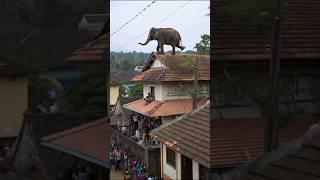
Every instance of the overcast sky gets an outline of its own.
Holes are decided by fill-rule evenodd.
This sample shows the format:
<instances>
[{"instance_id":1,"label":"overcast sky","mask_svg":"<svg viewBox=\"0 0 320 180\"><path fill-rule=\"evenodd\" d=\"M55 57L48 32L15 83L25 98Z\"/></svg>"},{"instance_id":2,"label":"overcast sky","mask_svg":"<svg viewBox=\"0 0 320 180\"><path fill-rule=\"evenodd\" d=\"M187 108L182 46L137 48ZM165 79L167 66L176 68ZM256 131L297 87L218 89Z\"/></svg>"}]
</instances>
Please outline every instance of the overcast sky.
<instances>
[{"instance_id":1,"label":"overcast sky","mask_svg":"<svg viewBox=\"0 0 320 180\"><path fill-rule=\"evenodd\" d=\"M191 2L183 1L157 1L144 11L136 18L119 31L110 37L111 51L121 52L120 51L126 52L133 51L141 52L140 51L149 53L156 50L157 42L152 40L148 45L144 46L139 45L138 42L145 42L150 28L157 24L167 17L177 9L186 3L187 4L167 19L155 27L157 28L164 27L170 27L176 29L180 34L182 38L182 44L187 48L183 51L192 50L196 43L200 41L202 34L210 34L210 20L209 16L205 16L209 11L210 1L189 1ZM132 18L153 1L111 1L110 14L110 32L111 34ZM163 50L168 51L172 49L171 46L167 46L165 45ZM139 38L136 38L143 33L147 32ZM125 45L130 42L132 42L128 45Z\"/></svg>"}]
</instances>

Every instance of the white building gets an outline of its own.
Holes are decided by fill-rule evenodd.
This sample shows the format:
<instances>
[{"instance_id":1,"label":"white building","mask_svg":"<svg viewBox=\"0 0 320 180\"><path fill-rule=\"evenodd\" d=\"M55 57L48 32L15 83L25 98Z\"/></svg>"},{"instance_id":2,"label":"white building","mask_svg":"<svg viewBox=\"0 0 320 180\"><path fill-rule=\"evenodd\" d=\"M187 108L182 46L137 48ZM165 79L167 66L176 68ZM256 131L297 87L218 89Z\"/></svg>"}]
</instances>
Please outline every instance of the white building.
<instances>
[{"instance_id":1,"label":"white building","mask_svg":"<svg viewBox=\"0 0 320 180\"><path fill-rule=\"evenodd\" d=\"M160 119L164 123L168 122L183 114L190 112L192 109L192 100L191 93L194 89L195 69L197 69L198 75L198 87L200 90L198 94L199 98L197 104L199 106L204 104L208 100L210 89L209 91L210 81L210 59L208 55L178 54L174 56L168 54L162 55L156 53L152 53L142 71L131 80L135 82L143 83L143 96L141 99L124 105L124 108L148 117L151 118ZM148 92L153 97L153 101L147 102L144 98L148 96Z\"/></svg>"},{"instance_id":2,"label":"white building","mask_svg":"<svg viewBox=\"0 0 320 180\"><path fill-rule=\"evenodd\" d=\"M210 155L210 115L209 102L203 106L194 111L189 114L175 120L169 123L151 131L151 135L160 141L161 165L161 177L166 180L181 179L192 179L199 180L197 179L205 180L209 179L209 175L211 166Z\"/></svg>"}]
</instances>

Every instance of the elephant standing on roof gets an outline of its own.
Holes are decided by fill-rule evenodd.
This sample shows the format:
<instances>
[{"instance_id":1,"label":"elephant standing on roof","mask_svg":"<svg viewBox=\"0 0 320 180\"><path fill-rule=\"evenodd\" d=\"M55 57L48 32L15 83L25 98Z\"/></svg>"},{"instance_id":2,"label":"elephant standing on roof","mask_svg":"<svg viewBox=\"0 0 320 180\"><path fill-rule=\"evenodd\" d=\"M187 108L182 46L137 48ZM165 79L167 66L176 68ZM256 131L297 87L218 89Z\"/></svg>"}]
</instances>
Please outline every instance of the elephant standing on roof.
<instances>
[{"instance_id":1,"label":"elephant standing on roof","mask_svg":"<svg viewBox=\"0 0 320 180\"><path fill-rule=\"evenodd\" d=\"M152 40L157 40L158 42L157 48L157 52L159 52L159 48L161 48L161 53L165 54L164 53L164 45L171 45L172 47L172 55L175 55L175 47L177 47L181 49L181 50L185 49L185 47L181 45L181 37L179 33L175 29L169 28L153 28L155 27L151 28L149 32L148 37L145 43L138 43L141 45L146 45Z\"/></svg>"}]
</instances>

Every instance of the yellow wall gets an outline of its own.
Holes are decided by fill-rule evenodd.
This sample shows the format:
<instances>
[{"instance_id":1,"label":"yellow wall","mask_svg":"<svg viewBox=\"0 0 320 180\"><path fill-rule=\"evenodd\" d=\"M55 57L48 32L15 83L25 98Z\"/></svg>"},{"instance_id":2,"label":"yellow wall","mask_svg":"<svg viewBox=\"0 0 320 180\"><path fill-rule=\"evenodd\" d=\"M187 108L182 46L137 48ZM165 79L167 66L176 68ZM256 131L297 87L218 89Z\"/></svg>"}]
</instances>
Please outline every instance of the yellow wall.
<instances>
[{"instance_id":1,"label":"yellow wall","mask_svg":"<svg viewBox=\"0 0 320 180\"><path fill-rule=\"evenodd\" d=\"M21 127L23 119L23 114L28 108L28 82L26 77L0 77L0 138L7 137L12 137L17 136Z\"/></svg>"},{"instance_id":2,"label":"yellow wall","mask_svg":"<svg viewBox=\"0 0 320 180\"><path fill-rule=\"evenodd\" d=\"M119 95L119 86L110 86L110 105L115 105L117 101L117 99Z\"/></svg>"}]
</instances>

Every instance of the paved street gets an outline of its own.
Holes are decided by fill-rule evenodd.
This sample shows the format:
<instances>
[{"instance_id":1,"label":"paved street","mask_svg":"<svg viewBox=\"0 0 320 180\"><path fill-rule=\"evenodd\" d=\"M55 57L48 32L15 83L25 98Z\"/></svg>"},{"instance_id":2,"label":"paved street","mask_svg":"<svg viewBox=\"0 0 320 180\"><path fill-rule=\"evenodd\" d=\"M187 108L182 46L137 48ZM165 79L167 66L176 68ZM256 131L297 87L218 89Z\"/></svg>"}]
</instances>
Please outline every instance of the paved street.
<instances>
[{"instance_id":1,"label":"paved street","mask_svg":"<svg viewBox=\"0 0 320 180\"><path fill-rule=\"evenodd\" d=\"M115 171L113 168L110 173L110 179L113 180L123 180L124 178L124 174L123 173L125 172L121 171Z\"/></svg>"}]
</instances>

